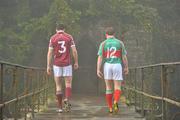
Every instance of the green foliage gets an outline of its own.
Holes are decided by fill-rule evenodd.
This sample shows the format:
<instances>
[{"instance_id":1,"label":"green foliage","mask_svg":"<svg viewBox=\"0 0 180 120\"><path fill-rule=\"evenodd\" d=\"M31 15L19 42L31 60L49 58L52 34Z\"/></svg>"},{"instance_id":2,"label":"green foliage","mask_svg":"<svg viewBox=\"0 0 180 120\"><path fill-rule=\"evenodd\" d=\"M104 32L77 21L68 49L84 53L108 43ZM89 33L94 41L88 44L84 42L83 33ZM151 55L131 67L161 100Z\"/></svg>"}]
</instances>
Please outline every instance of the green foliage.
<instances>
[{"instance_id":1,"label":"green foliage","mask_svg":"<svg viewBox=\"0 0 180 120\"><path fill-rule=\"evenodd\" d=\"M178 17L175 13L173 8L177 8L177 6L167 0L163 1L149 0L42 0L36 1L22 0L10 2L8 1L3 1L2 5L0 5L0 48L1 52L0 55L2 59L10 60L12 62L16 62L20 63L28 59L28 55L33 53L36 47L43 46L46 48L50 37L55 31L55 27L56 23L63 23L67 25L67 32L71 33L72 35L79 36L81 32L88 32L89 29L93 29L98 30L98 22L103 23L100 25L106 25L111 24L115 26L120 34L125 33L130 30L130 28L137 26L143 27L145 32L152 32L157 30L157 25L162 29L165 22L164 21L167 21L167 27L172 31L177 34L173 28L177 29L178 24L174 24L174 26L169 26L172 16L172 15L177 17L173 19L177 19ZM169 19L165 19L166 15L170 15ZM170 14L163 11L165 9L170 12ZM160 5L166 5L161 8ZM167 29L166 33L170 33ZM161 21L163 21L164 23L161 24ZM160 28L159 31L162 31ZM45 6L46 8L42 7Z\"/></svg>"},{"instance_id":2,"label":"green foliage","mask_svg":"<svg viewBox=\"0 0 180 120\"><path fill-rule=\"evenodd\" d=\"M75 22L78 21L79 17L78 16L78 12L73 11L68 5L65 0L55 0L53 1L48 13L42 17L36 18L31 17L31 11L28 0L22 0L17 2L16 11L17 15L14 15L14 18L16 18L16 24L0 31L0 50L4 52L0 53L1 59L6 60L12 62L19 63L21 64L28 59L27 55L31 54L33 48L37 46L35 45L42 42L42 40L47 40L46 43L48 42L50 36L54 33L55 29L55 24L58 22L62 22L68 25L68 30L73 33L77 33L77 32L78 26ZM72 29L73 27L77 28L77 29ZM5 9L9 9L11 8L7 8Z\"/></svg>"},{"instance_id":3,"label":"green foliage","mask_svg":"<svg viewBox=\"0 0 180 120\"><path fill-rule=\"evenodd\" d=\"M151 32L153 29L153 24L159 19L157 10L155 8L148 6L144 6L143 2L139 2L138 0L89 0L83 1L85 0L80 0L72 1L74 0L69 0L68 4L74 9L78 11L79 11L81 24L82 26L82 23L86 22L85 26L89 26L94 25L94 22L98 21L102 21L102 20L106 21L105 24L110 24L115 26L118 28L120 28L119 31L121 33L128 31L129 27L138 25L143 27L145 31Z\"/></svg>"},{"instance_id":4,"label":"green foliage","mask_svg":"<svg viewBox=\"0 0 180 120\"><path fill-rule=\"evenodd\" d=\"M26 54L30 47L29 43L28 42L25 38L25 36L21 35L20 35L16 33L10 29L5 29L2 33L1 31L0 39L1 47L0 45L0 50L2 51L0 55L1 55L1 59L10 61L18 63L24 62L22 61L26 58Z\"/></svg>"},{"instance_id":5,"label":"green foliage","mask_svg":"<svg viewBox=\"0 0 180 120\"><path fill-rule=\"evenodd\" d=\"M77 29L73 27L78 25L77 24L76 22L79 20L79 13L77 11L73 11L65 0L55 0L52 4L49 11L48 15L49 21L48 20L49 24L48 29L49 27L51 31L54 31L55 29L55 24L58 23L65 23L63 24L67 25L68 32L69 30L71 33L74 32L72 33L76 32L72 29Z\"/></svg>"},{"instance_id":6,"label":"green foliage","mask_svg":"<svg viewBox=\"0 0 180 120\"><path fill-rule=\"evenodd\" d=\"M97 16L100 15L103 17L104 15L106 19L110 18L110 20L120 24L138 24L143 26L145 30L150 31L152 31L152 25L155 20L157 20L158 16L158 14L157 10L151 7L145 6L141 3L136 2L139 0L107 0L105 1L101 0L99 1L94 1L89 8L88 13L96 13ZM126 25L126 27L124 26L125 30L128 26ZM92 15L94 14L89 14ZM89 12L90 11L92 12ZM99 12L96 12L97 11Z\"/></svg>"}]
</instances>

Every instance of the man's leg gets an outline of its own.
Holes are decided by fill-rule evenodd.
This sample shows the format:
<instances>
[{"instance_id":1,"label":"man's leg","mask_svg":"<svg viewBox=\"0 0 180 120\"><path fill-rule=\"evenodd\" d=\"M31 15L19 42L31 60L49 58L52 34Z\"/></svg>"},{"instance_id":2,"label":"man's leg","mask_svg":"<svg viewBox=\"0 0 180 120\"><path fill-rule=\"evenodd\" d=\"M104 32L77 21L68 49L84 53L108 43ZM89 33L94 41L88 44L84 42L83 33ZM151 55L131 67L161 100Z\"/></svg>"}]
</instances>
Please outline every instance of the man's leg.
<instances>
[{"instance_id":1,"label":"man's leg","mask_svg":"<svg viewBox=\"0 0 180 120\"><path fill-rule=\"evenodd\" d=\"M71 107L70 100L72 92L72 78L70 75L69 77L65 77L65 88L66 86L65 91L65 96L64 103L65 111L68 112L70 111Z\"/></svg>"},{"instance_id":2,"label":"man's leg","mask_svg":"<svg viewBox=\"0 0 180 120\"><path fill-rule=\"evenodd\" d=\"M119 110L118 106L118 102L120 98L121 92L121 81L123 80L122 71L122 65L120 64L114 64L113 67L113 74L114 88L114 103L113 107L115 112L118 112L118 108Z\"/></svg>"},{"instance_id":3,"label":"man's leg","mask_svg":"<svg viewBox=\"0 0 180 120\"><path fill-rule=\"evenodd\" d=\"M113 96L112 83L114 81L110 80L105 80L106 88L106 100L109 108L109 112L112 113L112 104L113 100L112 102Z\"/></svg>"},{"instance_id":4,"label":"man's leg","mask_svg":"<svg viewBox=\"0 0 180 120\"><path fill-rule=\"evenodd\" d=\"M60 77L54 77L56 86L56 95L58 103L59 110L60 108L62 111L62 100L63 96L62 89L62 81ZM60 110L59 112L61 112Z\"/></svg>"},{"instance_id":5,"label":"man's leg","mask_svg":"<svg viewBox=\"0 0 180 120\"><path fill-rule=\"evenodd\" d=\"M72 94L72 76L63 77L65 78L65 88L66 86L65 93L65 99L69 100Z\"/></svg>"},{"instance_id":6,"label":"man's leg","mask_svg":"<svg viewBox=\"0 0 180 120\"><path fill-rule=\"evenodd\" d=\"M71 91L72 87L72 65L68 65L70 66L63 67L63 74L65 81L65 99L68 100L70 99L72 92L71 94L72 89Z\"/></svg>"},{"instance_id":7,"label":"man's leg","mask_svg":"<svg viewBox=\"0 0 180 120\"><path fill-rule=\"evenodd\" d=\"M114 80L114 102L117 103L118 103L119 100L122 92L121 89L121 81L119 80Z\"/></svg>"},{"instance_id":8,"label":"man's leg","mask_svg":"<svg viewBox=\"0 0 180 120\"><path fill-rule=\"evenodd\" d=\"M72 65L67 66L63 67L63 74L65 81L65 97L64 102L66 112L67 111L71 110L70 109L71 104L69 102L72 92Z\"/></svg>"},{"instance_id":9,"label":"man's leg","mask_svg":"<svg viewBox=\"0 0 180 120\"><path fill-rule=\"evenodd\" d=\"M120 98L121 92L121 81L119 80L114 80L114 103L113 107L115 112L118 112L119 110L118 106L118 102Z\"/></svg>"},{"instance_id":10,"label":"man's leg","mask_svg":"<svg viewBox=\"0 0 180 120\"><path fill-rule=\"evenodd\" d=\"M113 90L112 86L113 84L112 77L113 73L112 75L112 68L111 70L112 66L112 65L108 63L105 63L104 66L104 76L106 87L106 100L109 108L109 112L111 113L114 111L112 111L113 97Z\"/></svg>"}]
</instances>

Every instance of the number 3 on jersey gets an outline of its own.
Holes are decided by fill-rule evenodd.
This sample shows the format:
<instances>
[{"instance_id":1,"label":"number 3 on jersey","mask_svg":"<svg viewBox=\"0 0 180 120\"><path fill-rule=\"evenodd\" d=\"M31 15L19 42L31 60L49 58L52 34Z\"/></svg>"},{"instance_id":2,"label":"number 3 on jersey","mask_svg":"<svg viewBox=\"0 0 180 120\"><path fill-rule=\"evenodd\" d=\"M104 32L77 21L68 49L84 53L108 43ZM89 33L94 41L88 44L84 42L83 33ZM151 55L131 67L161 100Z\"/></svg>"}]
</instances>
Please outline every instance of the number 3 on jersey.
<instances>
[{"instance_id":1,"label":"number 3 on jersey","mask_svg":"<svg viewBox=\"0 0 180 120\"><path fill-rule=\"evenodd\" d=\"M60 46L61 50L58 50L60 54L61 53L65 53L66 52L65 41L58 41L58 43Z\"/></svg>"}]
</instances>

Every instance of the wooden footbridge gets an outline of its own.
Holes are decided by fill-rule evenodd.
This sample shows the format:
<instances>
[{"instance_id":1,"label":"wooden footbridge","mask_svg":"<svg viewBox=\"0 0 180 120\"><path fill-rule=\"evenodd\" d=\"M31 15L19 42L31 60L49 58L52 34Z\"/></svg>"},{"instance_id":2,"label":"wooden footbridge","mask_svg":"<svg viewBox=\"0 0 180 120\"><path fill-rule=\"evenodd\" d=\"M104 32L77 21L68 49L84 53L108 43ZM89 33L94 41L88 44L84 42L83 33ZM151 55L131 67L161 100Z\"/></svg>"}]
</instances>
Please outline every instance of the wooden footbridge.
<instances>
[{"instance_id":1,"label":"wooden footbridge","mask_svg":"<svg viewBox=\"0 0 180 120\"><path fill-rule=\"evenodd\" d=\"M125 78L126 80L125 84L123 87L123 96L120 102L120 109L119 113L115 114L108 114L105 100L102 93L104 86L103 81L97 82L97 92L94 94L82 94L74 93L72 97L72 111L68 113L56 113L56 106L54 98L53 100L54 92L54 83L52 77L46 76L46 69L41 68L29 67L19 65L0 61L0 120L24 120L30 119L37 120L68 120L75 119L73 120L82 119L103 120L107 119L112 120L120 120L118 119L127 120L180 120L180 93L179 95L180 88L180 62L170 63L164 63L146 66L143 66L134 68L130 68L130 74ZM84 71L88 68L80 68L80 71ZM81 72L76 72L79 77ZM82 91L79 86L78 91Z\"/></svg>"}]
</instances>

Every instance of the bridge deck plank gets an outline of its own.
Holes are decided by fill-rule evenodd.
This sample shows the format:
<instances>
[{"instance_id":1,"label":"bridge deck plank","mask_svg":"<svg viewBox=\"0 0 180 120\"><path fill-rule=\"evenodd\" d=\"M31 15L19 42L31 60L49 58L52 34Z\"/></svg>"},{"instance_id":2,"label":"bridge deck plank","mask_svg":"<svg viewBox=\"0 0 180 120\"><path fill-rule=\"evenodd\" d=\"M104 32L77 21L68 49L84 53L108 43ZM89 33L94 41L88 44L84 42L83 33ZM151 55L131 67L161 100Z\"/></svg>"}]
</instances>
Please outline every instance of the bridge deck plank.
<instances>
[{"instance_id":1,"label":"bridge deck plank","mask_svg":"<svg viewBox=\"0 0 180 120\"><path fill-rule=\"evenodd\" d=\"M134 111L134 107L129 107L122 103L119 104L120 109L119 113L115 114L109 114L107 111L107 109L104 97L94 96L83 96L75 95L77 96L73 96L73 98L71 102L72 104L72 108L71 112L67 113L57 113L56 110L57 109L56 106L55 102L49 105L48 109L45 111L41 113L36 114L34 120L69 120L73 119L74 120L81 119L102 120L106 119L111 120L120 120L118 119L125 120L146 120L143 118L141 118L139 114Z\"/></svg>"}]
</instances>

